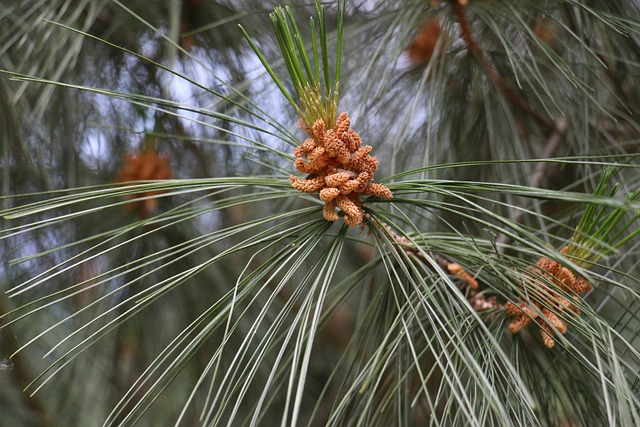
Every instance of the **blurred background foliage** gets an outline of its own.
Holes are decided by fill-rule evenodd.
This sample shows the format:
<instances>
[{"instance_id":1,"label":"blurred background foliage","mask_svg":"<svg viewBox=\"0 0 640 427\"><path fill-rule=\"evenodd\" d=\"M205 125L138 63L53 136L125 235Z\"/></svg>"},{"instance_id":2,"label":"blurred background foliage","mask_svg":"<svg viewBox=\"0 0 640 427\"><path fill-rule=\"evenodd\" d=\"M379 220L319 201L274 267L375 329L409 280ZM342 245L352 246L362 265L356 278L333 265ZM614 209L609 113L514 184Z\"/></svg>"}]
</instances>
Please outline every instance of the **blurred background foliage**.
<instances>
[{"instance_id":1,"label":"blurred background foliage","mask_svg":"<svg viewBox=\"0 0 640 427\"><path fill-rule=\"evenodd\" d=\"M322 220L317 202L289 189L293 147L304 139L296 114L279 94L238 29L240 23L280 73L283 69L268 15L278 1L155 0L0 0L0 118L3 227L0 272L0 426L81 426L130 424L149 425L281 425L296 421L299 425L558 425L635 425L640 407L640 323L637 312L640 253L637 238L584 274L598 286L578 303L584 315L566 319L570 330L552 350L545 347L535 330L509 335L501 309L475 314L460 278L390 250L392 238L380 232L348 230ZM605 164L623 164L616 177L622 195L635 191L640 181L636 154L640 145L640 6L637 1L545 0L394 1L346 1L339 111L348 111L353 126L380 161L377 180L387 177L396 199L371 213L429 253L439 254L477 276L482 291L503 301L519 298L513 274L565 245L588 201L630 210L626 220L635 220L640 208L613 198L589 199ZM314 306L306 294L325 302L311 357L304 360L306 318ZM311 1L287 1L300 24L315 12ZM335 39L336 4L326 2L331 40ZM156 186L118 187L117 182L166 179ZM306 377L305 393L294 403L291 383ZM226 323L236 291L242 293L234 322ZM290 333L298 334L296 344L279 354ZM263 347L246 336L269 337ZM190 330L185 342L172 341ZM156 359L167 348L168 359Z\"/></svg>"}]
</instances>

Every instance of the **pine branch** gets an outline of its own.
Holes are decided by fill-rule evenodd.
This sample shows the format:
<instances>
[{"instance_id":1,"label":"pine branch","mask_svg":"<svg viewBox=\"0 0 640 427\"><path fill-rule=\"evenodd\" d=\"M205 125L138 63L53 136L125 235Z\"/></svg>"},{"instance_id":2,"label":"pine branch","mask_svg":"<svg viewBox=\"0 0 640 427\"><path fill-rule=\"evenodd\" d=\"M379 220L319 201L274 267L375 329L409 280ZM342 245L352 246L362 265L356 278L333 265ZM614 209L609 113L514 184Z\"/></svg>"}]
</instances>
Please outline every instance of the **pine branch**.
<instances>
[{"instance_id":1,"label":"pine branch","mask_svg":"<svg viewBox=\"0 0 640 427\"><path fill-rule=\"evenodd\" d=\"M410 240L394 231L391 226L379 219L375 219L367 213L366 217L369 225L373 225L384 234L395 245L395 249L423 262L428 268L434 268L434 262L444 271L461 279L458 283L459 290L466 297L473 309L479 312L498 308L502 308L494 296L487 297L481 290L478 281L462 266L457 263L451 261L444 256L418 247Z\"/></svg>"},{"instance_id":2,"label":"pine branch","mask_svg":"<svg viewBox=\"0 0 640 427\"><path fill-rule=\"evenodd\" d=\"M537 110L500 75L495 67L484 53L483 49L473 36L469 23L466 17L465 11L466 7L458 0L449 0L453 8L456 19L460 26L462 39L465 43L470 54L478 61L489 78L506 99L511 102L514 106L533 119L549 133L563 135L566 130L560 126L560 122L557 123L547 117Z\"/></svg>"},{"instance_id":3,"label":"pine branch","mask_svg":"<svg viewBox=\"0 0 640 427\"><path fill-rule=\"evenodd\" d=\"M560 119L556 123L555 129L550 136L543 150L541 158L548 159L555 157L560 146L563 136L566 131L566 125L565 121ZM544 161L540 161L535 164L529 185L534 188L542 188L543 180L546 175L546 170L549 164ZM515 223L521 223L524 218L524 214L533 204L533 199L526 199L517 209L510 219ZM503 233L497 236L496 241L499 251L503 252L508 244L512 243L512 236Z\"/></svg>"}]
</instances>

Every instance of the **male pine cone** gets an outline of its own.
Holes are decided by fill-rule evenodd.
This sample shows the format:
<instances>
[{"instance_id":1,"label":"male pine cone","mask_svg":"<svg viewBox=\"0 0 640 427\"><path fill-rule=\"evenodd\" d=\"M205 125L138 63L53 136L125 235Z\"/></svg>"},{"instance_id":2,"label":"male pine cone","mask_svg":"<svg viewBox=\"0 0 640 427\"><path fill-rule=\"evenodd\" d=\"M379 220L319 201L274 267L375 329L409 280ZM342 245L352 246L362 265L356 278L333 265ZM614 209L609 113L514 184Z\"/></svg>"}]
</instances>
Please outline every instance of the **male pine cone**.
<instances>
[{"instance_id":1,"label":"male pine cone","mask_svg":"<svg viewBox=\"0 0 640 427\"><path fill-rule=\"evenodd\" d=\"M388 199L392 197L391 191L382 184L372 183L373 175L378 166L377 158L369 155L372 149L369 145L362 146L362 141L358 134L350 127L350 120L344 112L339 115L335 129L327 129L324 120L318 118L311 128L301 121L301 126L310 137L294 150L296 170L309 175L305 178L290 177L291 186L299 191L311 193L320 192L320 198L325 204L323 211L324 218L332 222L339 218L336 207L344 212L344 221L350 228L362 222L364 214L361 204L360 195L372 195Z\"/></svg>"}]
</instances>

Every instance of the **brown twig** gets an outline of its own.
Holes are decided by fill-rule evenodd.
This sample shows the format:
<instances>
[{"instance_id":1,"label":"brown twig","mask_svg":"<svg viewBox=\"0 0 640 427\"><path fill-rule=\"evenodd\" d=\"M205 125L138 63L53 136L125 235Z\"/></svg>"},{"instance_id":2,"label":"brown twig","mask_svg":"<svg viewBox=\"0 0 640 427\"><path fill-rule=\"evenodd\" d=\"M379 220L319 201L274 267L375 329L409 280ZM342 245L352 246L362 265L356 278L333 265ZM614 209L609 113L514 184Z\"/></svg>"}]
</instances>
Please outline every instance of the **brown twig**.
<instances>
[{"instance_id":1,"label":"brown twig","mask_svg":"<svg viewBox=\"0 0 640 427\"><path fill-rule=\"evenodd\" d=\"M450 0L457 21L461 29L461 36L469 51L481 65L490 79L506 99L523 112L531 117L550 134L540 157L544 159L554 157L566 132L567 125L564 119L553 120L537 110L530 104L501 76L485 54L478 42L474 38L465 15L465 7L456 0ZM535 164L529 185L535 188L540 188L545 174L546 162L540 161ZM512 220L517 223L522 221L524 210L531 205L530 201L514 214ZM500 250L511 241L511 238L502 233L496 241Z\"/></svg>"},{"instance_id":2,"label":"brown twig","mask_svg":"<svg viewBox=\"0 0 640 427\"><path fill-rule=\"evenodd\" d=\"M542 160L554 157L557 150L559 148L562 137L566 131L566 121L560 118L555 125L555 130L549 137L541 155ZM542 181L545 175L545 168L548 162L540 161L535 164L531 178L530 186L534 188L540 188L542 185ZM528 199L519 210L517 210L511 219L513 222L520 223L523 218L524 211L532 205L531 199ZM498 250L502 252L507 244L511 242L512 238L504 234L500 234L496 240Z\"/></svg>"},{"instance_id":3,"label":"brown twig","mask_svg":"<svg viewBox=\"0 0 640 427\"><path fill-rule=\"evenodd\" d=\"M500 305L495 297L488 297L481 292L477 280L463 266L449 260L445 256L428 251L421 250L414 245L411 241L395 232L390 226L372 218L370 215L366 214L369 223L373 224L393 242L395 247L398 251L402 251L409 256L422 261L426 266L432 266L430 261L433 260L441 268L446 272L462 279L458 284L458 289L464 294L471 305L477 311L482 311L500 307Z\"/></svg>"},{"instance_id":4,"label":"brown twig","mask_svg":"<svg viewBox=\"0 0 640 427\"><path fill-rule=\"evenodd\" d=\"M487 57L479 44L473 36L468 22L465 15L465 7L456 0L450 0L456 19L460 26L462 38L466 45L469 52L473 55L483 68L490 79L506 99L523 112L531 117L539 124L549 131L553 132L557 130L556 123L552 120L541 113L528 103L498 72L495 67Z\"/></svg>"}]
</instances>

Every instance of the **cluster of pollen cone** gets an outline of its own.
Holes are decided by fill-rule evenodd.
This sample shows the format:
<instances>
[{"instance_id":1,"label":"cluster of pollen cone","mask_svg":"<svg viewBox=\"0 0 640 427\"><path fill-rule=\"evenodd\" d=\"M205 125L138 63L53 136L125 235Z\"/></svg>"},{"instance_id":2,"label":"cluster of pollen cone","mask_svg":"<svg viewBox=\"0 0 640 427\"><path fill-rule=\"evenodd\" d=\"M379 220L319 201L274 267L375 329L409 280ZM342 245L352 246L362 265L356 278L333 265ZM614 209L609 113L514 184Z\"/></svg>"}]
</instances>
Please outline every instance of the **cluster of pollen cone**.
<instances>
[{"instance_id":1,"label":"cluster of pollen cone","mask_svg":"<svg viewBox=\"0 0 640 427\"><path fill-rule=\"evenodd\" d=\"M530 302L506 303L505 308L511 319L508 325L510 332L516 333L533 322L538 324L544 344L549 348L553 347L555 343L553 326L556 330L563 334L567 332L567 324L555 313L565 313L576 316L581 313L572 301L566 298L567 294L580 294L592 290L592 285L580 276L575 274L558 262L546 257L541 257L536 265L529 267L526 276L520 281L522 285L535 301ZM566 253L568 247L563 247L560 253ZM578 296L574 295L573 299L577 300Z\"/></svg>"},{"instance_id":2,"label":"cluster of pollen cone","mask_svg":"<svg viewBox=\"0 0 640 427\"><path fill-rule=\"evenodd\" d=\"M344 212L344 221L350 227L361 224L364 214L360 199L360 195L372 195L388 199L392 197L390 190L383 185L371 182L378 165L377 158L370 156L372 147L368 145L362 146L362 141L358 134L350 127L350 121L346 113L341 113L334 129L327 129L324 121L318 118L311 128L301 122L301 126L310 137L294 151L296 169L302 173L307 174L306 178L290 177L291 186L300 191L310 193L319 192L320 199L324 202L323 217L332 222L339 218L336 208Z\"/></svg>"}]
</instances>

